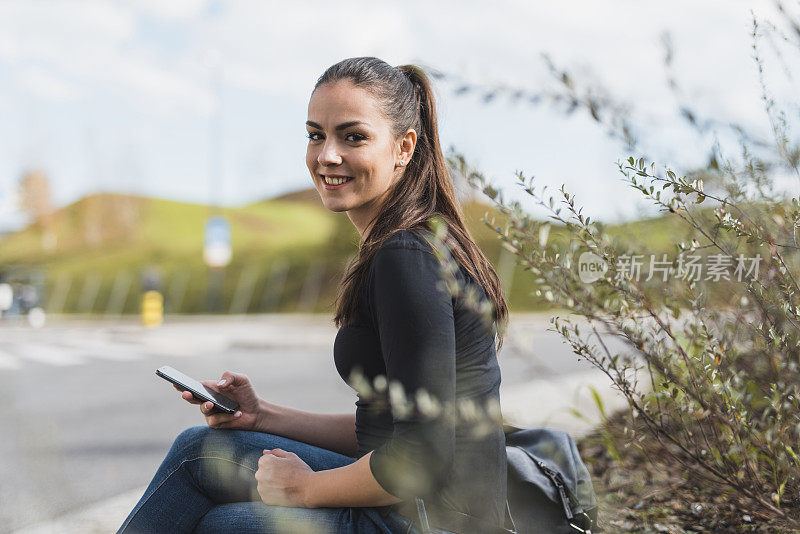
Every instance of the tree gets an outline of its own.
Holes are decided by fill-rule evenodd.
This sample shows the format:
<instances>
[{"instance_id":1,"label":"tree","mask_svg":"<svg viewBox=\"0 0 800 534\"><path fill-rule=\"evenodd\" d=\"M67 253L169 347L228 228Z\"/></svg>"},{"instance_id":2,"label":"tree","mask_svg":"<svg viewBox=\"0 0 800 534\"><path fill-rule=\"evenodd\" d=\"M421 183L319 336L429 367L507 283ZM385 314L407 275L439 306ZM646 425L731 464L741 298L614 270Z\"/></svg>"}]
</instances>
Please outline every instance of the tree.
<instances>
[{"instance_id":1,"label":"tree","mask_svg":"<svg viewBox=\"0 0 800 534\"><path fill-rule=\"evenodd\" d=\"M56 246L55 221L55 211L52 201L49 180L42 170L36 169L24 173L19 181L18 188L19 207L29 216L31 223L39 228L42 233L42 246L47 250L51 250Z\"/></svg>"}]
</instances>

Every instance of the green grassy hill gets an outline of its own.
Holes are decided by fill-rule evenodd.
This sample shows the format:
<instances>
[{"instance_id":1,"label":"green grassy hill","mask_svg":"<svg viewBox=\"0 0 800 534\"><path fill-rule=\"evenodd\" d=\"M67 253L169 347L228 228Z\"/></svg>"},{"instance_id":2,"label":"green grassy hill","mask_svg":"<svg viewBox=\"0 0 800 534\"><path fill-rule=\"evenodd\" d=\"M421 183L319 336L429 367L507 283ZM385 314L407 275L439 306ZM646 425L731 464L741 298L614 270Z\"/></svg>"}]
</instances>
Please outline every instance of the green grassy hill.
<instances>
[{"instance_id":1,"label":"green grassy hill","mask_svg":"<svg viewBox=\"0 0 800 534\"><path fill-rule=\"evenodd\" d=\"M238 207L213 211L208 206L118 194L93 194L57 211L50 236L35 224L0 240L0 271L40 272L44 292L43 303L49 312L109 313L139 313L142 270L151 265L160 272L166 308L168 312L201 313L208 311L209 271L202 258L204 224L209 215L224 215L232 227L233 262L225 269L221 301L223 312L310 311L330 313L340 275L350 255L356 253L359 236L345 214L327 211L313 188ZM472 202L463 206L469 230L503 279L512 311L540 309L545 305L530 293L534 290L531 274L513 265L513 257L503 257L497 235L480 220L488 210L502 227L505 218L486 203ZM609 228L610 232L627 240L638 239L650 250L670 251L679 223L672 218L658 218ZM551 235L557 240L559 232L556 228Z\"/></svg>"}]
</instances>

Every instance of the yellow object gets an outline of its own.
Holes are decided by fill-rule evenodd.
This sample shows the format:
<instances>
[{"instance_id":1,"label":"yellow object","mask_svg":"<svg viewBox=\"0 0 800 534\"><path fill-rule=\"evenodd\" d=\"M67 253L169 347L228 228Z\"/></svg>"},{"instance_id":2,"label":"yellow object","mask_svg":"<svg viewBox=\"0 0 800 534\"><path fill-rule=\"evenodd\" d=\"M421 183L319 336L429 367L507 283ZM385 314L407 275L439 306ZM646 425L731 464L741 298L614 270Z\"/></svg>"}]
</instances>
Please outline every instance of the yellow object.
<instances>
[{"instance_id":1,"label":"yellow object","mask_svg":"<svg viewBox=\"0 0 800 534\"><path fill-rule=\"evenodd\" d=\"M143 294L141 307L142 319L143 324L148 327L155 327L160 326L163 322L163 297L160 292L151 289Z\"/></svg>"}]
</instances>

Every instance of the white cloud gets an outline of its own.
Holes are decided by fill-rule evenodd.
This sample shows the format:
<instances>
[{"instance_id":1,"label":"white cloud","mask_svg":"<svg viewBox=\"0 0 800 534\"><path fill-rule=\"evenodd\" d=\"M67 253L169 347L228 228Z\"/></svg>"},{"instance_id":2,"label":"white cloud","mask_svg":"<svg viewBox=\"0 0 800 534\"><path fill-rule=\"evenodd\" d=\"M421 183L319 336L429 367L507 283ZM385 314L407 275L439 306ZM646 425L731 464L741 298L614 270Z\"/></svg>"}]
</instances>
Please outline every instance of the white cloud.
<instances>
[{"instance_id":1,"label":"white cloud","mask_svg":"<svg viewBox=\"0 0 800 534\"><path fill-rule=\"evenodd\" d=\"M66 101L75 99L78 95L78 90L72 85L54 74L39 67L25 68L19 75L17 81L21 89L29 92L36 96L47 100L56 101Z\"/></svg>"},{"instance_id":2,"label":"white cloud","mask_svg":"<svg viewBox=\"0 0 800 534\"><path fill-rule=\"evenodd\" d=\"M450 72L461 71L475 82L507 81L515 85L540 86L549 79L539 54L547 50L558 64L615 88L617 95L644 100L653 114L672 110L670 98L665 98L659 39L662 29L672 29L677 46L676 66L686 79L707 79L710 60L719 79L740 80L748 44L745 36L751 3L740 1L681 2L662 5L620 0L601 2L572 1L569 10L564 3L532 3L521 0L506 0L491 7L481 3L441 2L406 5L360 1L343 5L320 1L297 3L249 0L225 3L217 16L203 16L208 3L204 0L139 0L123 3L92 0L32 3L18 0L0 4L0 60L24 67L37 60L65 75L78 75L105 90L121 91L144 107L156 105L162 113L178 109L206 110L210 102L206 71L198 66L198 58L207 49L217 48L223 57L225 84L265 94L306 99L317 76L334 61L354 55L375 55L395 64L422 57L430 65ZM137 20L142 14L169 22L190 36L189 50L175 57L137 33ZM729 83L712 90L739 93L726 99L743 102L751 86ZM426 17L414 16L418 9L425 9ZM753 4L763 11L764 0ZM710 32L724 26L727 32ZM691 94L700 88L686 87Z\"/></svg>"},{"instance_id":3,"label":"white cloud","mask_svg":"<svg viewBox=\"0 0 800 534\"><path fill-rule=\"evenodd\" d=\"M147 109L161 112L168 115L178 111L204 111L210 108L212 100L208 90L198 81L183 73L170 70L165 66L136 54L131 54L118 61L109 63L98 80L110 86L118 86L133 97L144 98ZM85 74L91 75L90 71Z\"/></svg>"},{"instance_id":4,"label":"white cloud","mask_svg":"<svg viewBox=\"0 0 800 534\"><path fill-rule=\"evenodd\" d=\"M24 0L8 0L0 4L0 31L5 45L0 51L5 53L0 59L13 64L20 61L59 59L63 56L59 49L65 48L69 51L76 43L84 43L92 45L114 46L132 37L135 31L135 18L131 12L118 3L95 0L52 2L31 2Z\"/></svg>"},{"instance_id":5,"label":"white cloud","mask_svg":"<svg viewBox=\"0 0 800 534\"><path fill-rule=\"evenodd\" d=\"M251 1L226 4L226 8L219 16L207 21L200 30L200 39L217 47L224 61L226 81L246 89L255 89L266 94L307 99L316 79L326 67L346 57L366 55L375 55L389 61L400 61L419 49L419 44L412 37L413 21L408 13L415 8L398 4L367 1L351 2L345 5L320 1L294 3Z\"/></svg>"},{"instance_id":6,"label":"white cloud","mask_svg":"<svg viewBox=\"0 0 800 534\"><path fill-rule=\"evenodd\" d=\"M204 10L208 4L207 0L132 0L127 3L141 13L167 20L188 19L200 15Z\"/></svg>"},{"instance_id":7,"label":"white cloud","mask_svg":"<svg viewBox=\"0 0 800 534\"><path fill-rule=\"evenodd\" d=\"M142 46L136 31L137 15L127 4L92 0L55 2L33 2L11 1L0 5L0 61L12 67L12 76L17 77L17 84L32 90L39 96L50 99L74 98L78 90L64 80L69 78L92 91L94 97L102 93L119 95L134 106L167 114L189 110L207 110L211 100L203 80L196 80L191 73L191 64L182 58L177 65ZM160 10L153 8L154 12L175 15L180 5ZM55 82L48 90L48 82Z\"/></svg>"}]
</instances>

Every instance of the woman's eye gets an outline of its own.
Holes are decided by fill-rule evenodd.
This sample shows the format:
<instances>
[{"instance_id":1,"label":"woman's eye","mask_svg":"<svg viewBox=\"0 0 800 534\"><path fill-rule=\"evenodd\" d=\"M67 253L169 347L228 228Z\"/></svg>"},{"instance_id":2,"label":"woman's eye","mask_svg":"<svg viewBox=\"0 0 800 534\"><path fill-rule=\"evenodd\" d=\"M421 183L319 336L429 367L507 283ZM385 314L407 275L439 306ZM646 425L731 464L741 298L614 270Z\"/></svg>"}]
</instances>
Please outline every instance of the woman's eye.
<instances>
[{"instance_id":1,"label":"woman's eye","mask_svg":"<svg viewBox=\"0 0 800 534\"><path fill-rule=\"evenodd\" d=\"M346 136L346 139L351 141L356 142L362 141L366 139L366 137L360 134L356 133L351 133ZM311 132L306 134L306 137L310 140L315 141L320 139L317 137L322 135L317 132Z\"/></svg>"}]
</instances>

